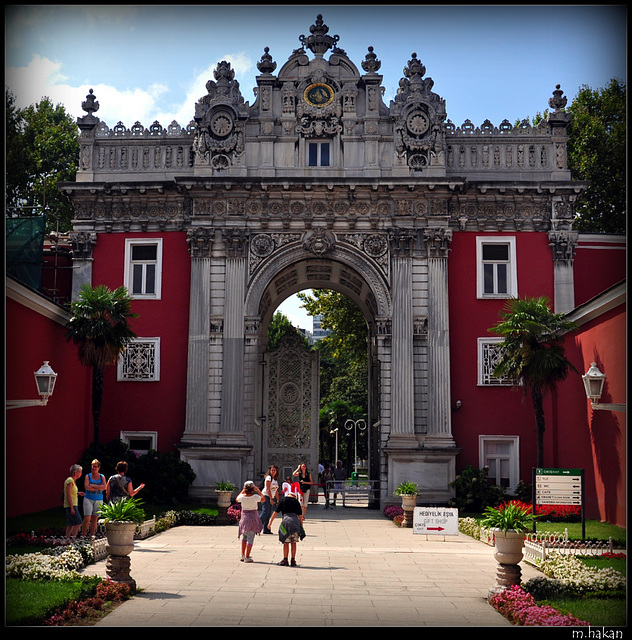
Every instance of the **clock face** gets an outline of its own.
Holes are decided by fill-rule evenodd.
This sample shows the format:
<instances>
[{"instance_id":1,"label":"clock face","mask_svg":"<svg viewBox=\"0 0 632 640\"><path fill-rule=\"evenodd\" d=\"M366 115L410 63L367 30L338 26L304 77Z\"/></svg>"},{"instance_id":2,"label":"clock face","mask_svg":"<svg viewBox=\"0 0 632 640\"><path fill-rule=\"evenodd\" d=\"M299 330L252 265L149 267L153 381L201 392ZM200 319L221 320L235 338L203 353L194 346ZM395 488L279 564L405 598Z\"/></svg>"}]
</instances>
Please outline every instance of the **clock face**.
<instances>
[{"instance_id":1,"label":"clock face","mask_svg":"<svg viewBox=\"0 0 632 640\"><path fill-rule=\"evenodd\" d=\"M334 100L334 91L329 85L322 83L314 83L307 87L304 93L304 100L310 105L316 107L323 107L328 105Z\"/></svg>"},{"instance_id":2,"label":"clock face","mask_svg":"<svg viewBox=\"0 0 632 640\"><path fill-rule=\"evenodd\" d=\"M407 126L410 131L415 135L421 135L427 132L429 128L430 124L428 116L424 112L418 111L408 116L407 121Z\"/></svg>"},{"instance_id":3,"label":"clock face","mask_svg":"<svg viewBox=\"0 0 632 640\"><path fill-rule=\"evenodd\" d=\"M225 137L232 131L233 125L233 121L231 115L226 112L220 111L213 116L210 124L212 132L219 137Z\"/></svg>"}]
</instances>

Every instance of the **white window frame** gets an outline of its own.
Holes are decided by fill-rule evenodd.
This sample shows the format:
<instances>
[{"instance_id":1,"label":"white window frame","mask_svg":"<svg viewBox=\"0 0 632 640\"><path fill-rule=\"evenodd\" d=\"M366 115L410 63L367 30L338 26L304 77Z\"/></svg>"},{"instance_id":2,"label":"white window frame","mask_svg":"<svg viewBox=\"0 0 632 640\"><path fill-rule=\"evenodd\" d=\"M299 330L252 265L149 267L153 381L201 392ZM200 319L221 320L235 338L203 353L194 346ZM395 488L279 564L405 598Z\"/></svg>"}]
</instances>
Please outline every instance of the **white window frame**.
<instances>
[{"instance_id":1,"label":"white window frame","mask_svg":"<svg viewBox=\"0 0 632 640\"><path fill-rule=\"evenodd\" d=\"M517 490L520 479L520 440L519 436L497 435L481 435L479 437L479 464L480 468L488 467L487 461L492 454L487 453L487 445L492 444L509 444L512 448L505 458L509 464L509 486L504 488L508 493L515 494ZM500 455L496 459L501 460Z\"/></svg>"},{"instance_id":2,"label":"white window frame","mask_svg":"<svg viewBox=\"0 0 632 640\"><path fill-rule=\"evenodd\" d=\"M143 455L147 453L151 450L157 451L158 447L158 431L145 431L125 430L120 432L120 440L128 445L134 440L147 438L151 444L147 450L143 449L131 449L136 455Z\"/></svg>"},{"instance_id":3,"label":"white window frame","mask_svg":"<svg viewBox=\"0 0 632 640\"><path fill-rule=\"evenodd\" d=\"M486 345L503 343L503 338L499 337L485 337L477 339L477 385L485 387L511 386L515 386L515 381L508 378L498 378L492 375L492 381L486 381L485 361L484 352Z\"/></svg>"},{"instance_id":4,"label":"white window frame","mask_svg":"<svg viewBox=\"0 0 632 640\"><path fill-rule=\"evenodd\" d=\"M516 249L516 238L513 236L477 236L476 241L477 277L477 298L482 299L501 299L514 298L518 297L517 272ZM496 292L486 293L484 289L484 270L483 247L490 244L501 244L508 245L507 278L507 285L508 291L500 293Z\"/></svg>"},{"instance_id":5,"label":"white window frame","mask_svg":"<svg viewBox=\"0 0 632 640\"><path fill-rule=\"evenodd\" d=\"M307 166L310 168L315 168L319 167L328 168L332 167L333 163L333 141L329 140L308 140L306 144L307 158ZM310 145L316 145L317 149L317 161L315 165L310 164ZM324 144L328 145L328 150L329 156L327 165L322 165L322 148Z\"/></svg>"},{"instance_id":6,"label":"white window frame","mask_svg":"<svg viewBox=\"0 0 632 640\"><path fill-rule=\"evenodd\" d=\"M125 352L121 353L117 360L117 381L122 382L155 382L160 381L160 337L137 337L131 340L130 339L130 344L141 343L153 343L155 356L154 361L154 367L153 376L149 377L137 378L127 377L125 370Z\"/></svg>"},{"instance_id":7,"label":"white window frame","mask_svg":"<svg viewBox=\"0 0 632 640\"><path fill-rule=\"evenodd\" d=\"M162 238L128 238L125 242L125 252L124 281L130 295L134 299L161 299L162 264L163 250ZM157 249L156 251L155 272L155 292L150 294L133 292L133 272L132 251L133 247L141 245L155 245ZM143 278L143 287L145 284L145 278Z\"/></svg>"}]
</instances>

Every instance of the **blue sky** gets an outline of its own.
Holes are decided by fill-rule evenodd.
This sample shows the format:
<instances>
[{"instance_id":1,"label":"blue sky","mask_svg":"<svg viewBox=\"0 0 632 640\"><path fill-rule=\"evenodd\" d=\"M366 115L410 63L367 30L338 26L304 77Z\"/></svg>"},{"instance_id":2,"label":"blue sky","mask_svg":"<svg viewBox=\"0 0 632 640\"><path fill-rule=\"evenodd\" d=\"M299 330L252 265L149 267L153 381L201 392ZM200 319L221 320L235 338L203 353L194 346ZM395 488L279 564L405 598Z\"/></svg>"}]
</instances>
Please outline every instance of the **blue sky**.
<instances>
[{"instance_id":1,"label":"blue sky","mask_svg":"<svg viewBox=\"0 0 632 640\"><path fill-rule=\"evenodd\" d=\"M557 83L571 102L583 84L595 89L604 87L614 77L626 80L627 9L623 6L541 5L486 6L464 5L439 6L427 5L299 5L256 6L248 5L26 5L5 7L5 85L12 91L20 108L48 97L55 103L62 103L74 117L83 115L80 104L92 87L101 107L96 115L112 127L120 120L128 127L138 121L147 127L157 120L165 127L174 120L184 126L192 119L195 102L206 93L205 86L220 59L231 61L245 100L253 105L256 67L267 45L279 71L320 13L331 34L340 36L338 44L358 67L371 45L381 62L385 104L391 101L413 51L426 66L426 76L434 80L434 91L445 98L448 118L458 126L468 119L478 126L487 118L496 126L506 119L512 122L544 111Z\"/></svg>"}]
</instances>

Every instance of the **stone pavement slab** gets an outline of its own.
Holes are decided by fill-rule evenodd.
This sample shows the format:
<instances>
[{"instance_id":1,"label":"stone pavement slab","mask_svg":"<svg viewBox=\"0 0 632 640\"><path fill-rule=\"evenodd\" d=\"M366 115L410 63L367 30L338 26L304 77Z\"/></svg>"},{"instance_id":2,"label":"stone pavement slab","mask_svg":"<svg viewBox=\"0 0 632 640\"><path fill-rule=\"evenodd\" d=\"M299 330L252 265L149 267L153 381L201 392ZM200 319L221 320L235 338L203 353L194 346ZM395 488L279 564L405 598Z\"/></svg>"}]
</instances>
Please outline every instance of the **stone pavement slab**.
<instances>
[{"instance_id":1,"label":"stone pavement slab","mask_svg":"<svg viewBox=\"0 0 632 640\"><path fill-rule=\"evenodd\" d=\"M327 509L322 505L309 505L305 524L306 538L298 544L297 567L279 567L283 549L276 535L257 535L252 551L254 563L241 563L237 526L177 527L136 543L131 556L131 573L140 592L101 620L97 626L124 627L343 627L500 627L512 625L486 602L489 589L496 584L496 565L491 547L460 533L456 536L425 536L397 527L380 512L358 507ZM85 572L105 576L105 560L85 568ZM521 565L524 581L541 573L524 561Z\"/></svg>"}]
</instances>

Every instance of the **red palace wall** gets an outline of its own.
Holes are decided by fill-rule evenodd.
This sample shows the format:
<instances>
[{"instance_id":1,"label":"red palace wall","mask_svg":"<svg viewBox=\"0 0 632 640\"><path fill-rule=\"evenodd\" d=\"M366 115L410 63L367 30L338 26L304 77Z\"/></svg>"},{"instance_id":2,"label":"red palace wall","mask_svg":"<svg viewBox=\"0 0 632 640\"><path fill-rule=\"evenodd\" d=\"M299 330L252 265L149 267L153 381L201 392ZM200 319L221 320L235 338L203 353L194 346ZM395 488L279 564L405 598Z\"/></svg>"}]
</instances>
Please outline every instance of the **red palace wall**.
<instances>
[{"instance_id":1,"label":"red palace wall","mask_svg":"<svg viewBox=\"0 0 632 640\"><path fill-rule=\"evenodd\" d=\"M6 411L5 472L5 512L7 517L48 509L60 503L60 495L72 464L76 464L92 440L92 422L90 408L90 370L80 364L75 348L66 342L64 326L7 297L5 334L6 362L5 388L7 400L23 400L38 399L33 373L47 360L58 375L54 392L46 406L15 408Z\"/></svg>"},{"instance_id":2,"label":"red palace wall","mask_svg":"<svg viewBox=\"0 0 632 640\"><path fill-rule=\"evenodd\" d=\"M488 330L499 321L499 313L505 305L506 300L476 299L476 236L514 236L516 240L516 251L519 297L544 295L553 300L552 254L546 233L484 234L459 232L454 234L448 263L449 283L452 414L454 439L461 452L457 458L457 472L470 464L479 468L479 435L520 435L520 477L526 480L531 477L531 468L536 465L535 422L530 402L525 400L521 390L508 387L482 387L477 385L477 339L495 336ZM454 411L456 400L461 400L461 409ZM547 415L550 411L550 402L547 400ZM544 453L552 454L548 446Z\"/></svg>"},{"instance_id":3,"label":"red palace wall","mask_svg":"<svg viewBox=\"0 0 632 640\"><path fill-rule=\"evenodd\" d=\"M104 398L100 424L101 441L106 442L119 437L122 430L145 431L158 431L158 450L177 454L176 446L184 430L185 423L188 335L188 318L190 283L190 257L184 231L160 234L99 234L93 255L94 261L92 284L104 284L111 288L124 285L125 238L163 238L162 294L160 300L133 300L132 311L139 317L132 320L132 326L138 337L160 337L160 380L153 382L117 382L115 366L108 367L104 384Z\"/></svg>"}]
</instances>

